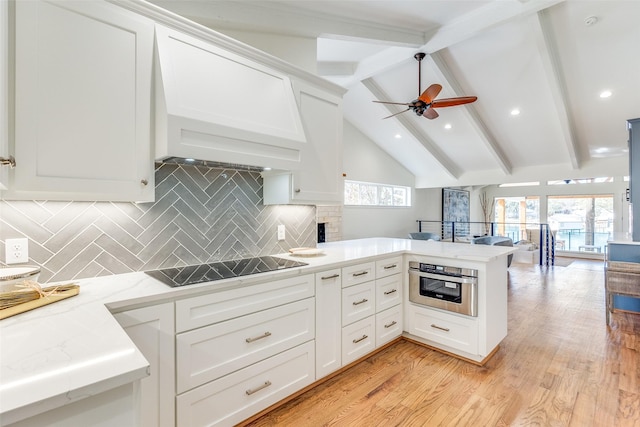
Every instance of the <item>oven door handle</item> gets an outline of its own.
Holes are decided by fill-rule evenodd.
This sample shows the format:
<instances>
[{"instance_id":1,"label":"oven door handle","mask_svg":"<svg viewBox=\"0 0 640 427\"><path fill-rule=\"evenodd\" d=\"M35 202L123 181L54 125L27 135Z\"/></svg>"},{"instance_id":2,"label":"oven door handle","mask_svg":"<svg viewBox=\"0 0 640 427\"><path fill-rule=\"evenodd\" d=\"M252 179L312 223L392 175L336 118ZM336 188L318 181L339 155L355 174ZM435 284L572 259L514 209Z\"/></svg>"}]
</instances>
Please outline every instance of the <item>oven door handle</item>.
<instances>
[{"instance_id":1,"label":"oven door handle","mask_svg":"<svg viewBox=\"0 0 640 427\"><path fill-rule=\"evenodd\" d=\"M477 284L477 278L471 277L459 277L422 272L418 270L409 270L409 275L412 275L420 277L424 277L432 279L439 280L446 282L456 283L463 284Z\"/></svg>"}]
</instances>

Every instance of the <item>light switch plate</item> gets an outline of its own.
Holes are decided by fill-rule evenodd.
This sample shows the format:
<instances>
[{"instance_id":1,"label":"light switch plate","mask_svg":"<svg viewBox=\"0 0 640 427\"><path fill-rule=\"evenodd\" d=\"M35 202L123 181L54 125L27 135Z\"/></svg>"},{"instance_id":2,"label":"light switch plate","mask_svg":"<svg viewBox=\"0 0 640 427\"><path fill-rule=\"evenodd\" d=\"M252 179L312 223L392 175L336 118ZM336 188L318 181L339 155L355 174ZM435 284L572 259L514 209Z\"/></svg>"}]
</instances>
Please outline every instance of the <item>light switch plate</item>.
<instances>
[{"instance_id":1,"label":"light switch plate","mask_svg":"<svg viewBox=\"0 0 640 427\"><path fill-rule=\"evenodd\" d=\"M277 226L277 237L278 241L286 240L285 239L285 225L281 225L283 224Z\"/></svg>"},{"instance_id":2,"label":"light switch plate","mask_svg":"<svg viewBox=\"0 0 640 427\"><path fill-rule=\"evenodd\" d=\"M29 258L28 255L28 238L18 238L14 239L5 239L5 264L12 264L27 263Z\"/></svg>"}]
</instances>

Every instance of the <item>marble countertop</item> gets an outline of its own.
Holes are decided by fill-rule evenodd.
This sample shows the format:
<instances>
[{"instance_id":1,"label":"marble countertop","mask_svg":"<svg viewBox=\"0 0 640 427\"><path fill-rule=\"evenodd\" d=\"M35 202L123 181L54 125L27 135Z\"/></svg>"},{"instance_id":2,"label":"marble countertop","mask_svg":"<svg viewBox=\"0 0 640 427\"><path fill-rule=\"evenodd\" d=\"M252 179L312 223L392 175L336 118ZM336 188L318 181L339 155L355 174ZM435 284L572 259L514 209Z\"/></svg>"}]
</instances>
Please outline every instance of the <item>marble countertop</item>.
<instances>
[{"instance_id":1,"label":"marble countertop","mask_svg":"<svg viewBox=\"0 0 640 427\"><path fill-rule=\"evenodd\" d=\"M21 314L0 321L0 424L8 424L148 376L148 362L113 317L112 313L184 297L263 282L275 279L316 272L328 266L337 267L358 261L405 253L472 262L485 263L513 252L518 248L387 238L372 238L321 244L317 246L325 253L317 257L295 258L309 264L308 266L172 289L142 272L78 280L80 295ZM274 256L291 257L287 253Z\"/></svg>"}]
</instances>

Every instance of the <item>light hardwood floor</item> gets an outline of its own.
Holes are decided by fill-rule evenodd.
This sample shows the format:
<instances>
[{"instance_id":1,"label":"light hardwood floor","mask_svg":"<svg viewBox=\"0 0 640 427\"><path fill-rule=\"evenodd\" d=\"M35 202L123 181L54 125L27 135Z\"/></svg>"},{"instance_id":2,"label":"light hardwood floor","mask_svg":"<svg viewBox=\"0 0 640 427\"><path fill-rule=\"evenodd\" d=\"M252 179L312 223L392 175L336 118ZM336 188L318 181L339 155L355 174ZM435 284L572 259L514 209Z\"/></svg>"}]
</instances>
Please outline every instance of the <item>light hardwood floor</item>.
<instances>
[{"instance_id":1,"label":"light hardwood floor","mask_svg":"<svg viewBox=\"0 0 640 427\"><path fill-rule=\"evenodd\" d=\"M479 367L406 341L402 341L373 356L253 422L251 426L582 426L640 426L640 314L613 313L610 329L605 323L603 262L576 260L568 266L548 268L513 263L509 271L509 315L508 333L499 350L484 367Z\"/></svg>"}]
</instances>

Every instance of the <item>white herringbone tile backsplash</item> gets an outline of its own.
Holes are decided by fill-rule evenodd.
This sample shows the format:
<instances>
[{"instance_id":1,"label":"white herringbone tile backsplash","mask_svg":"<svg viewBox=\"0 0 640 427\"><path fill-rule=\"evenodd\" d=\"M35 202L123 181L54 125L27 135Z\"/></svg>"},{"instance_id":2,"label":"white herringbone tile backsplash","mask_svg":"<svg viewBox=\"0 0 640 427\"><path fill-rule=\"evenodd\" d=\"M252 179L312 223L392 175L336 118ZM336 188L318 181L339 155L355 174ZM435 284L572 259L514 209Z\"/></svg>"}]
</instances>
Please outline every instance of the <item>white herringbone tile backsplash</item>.
<instances>
[{"instance_id":1,"label":"white herringbone tile backsplash","mask_svg":"<svg viewBox=\"0 0 640 427\"><path fill-rule=\"evenodd\" d=\"M171 164L156 164L156 201L152 203L64 202L52 201L0 201L0 253L4 254L4 243L7 238L25 237L29 239L29 264L41 266L40 282L67 280L240 258L281 253L293 247L316 245L316 214L314 206L262 206L262 179L259 173L229 169ZM286 240L278 243L276 229L278 224L286 225Z\"/></svg>"}]
</instances>

